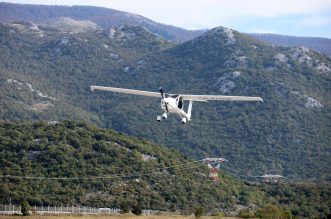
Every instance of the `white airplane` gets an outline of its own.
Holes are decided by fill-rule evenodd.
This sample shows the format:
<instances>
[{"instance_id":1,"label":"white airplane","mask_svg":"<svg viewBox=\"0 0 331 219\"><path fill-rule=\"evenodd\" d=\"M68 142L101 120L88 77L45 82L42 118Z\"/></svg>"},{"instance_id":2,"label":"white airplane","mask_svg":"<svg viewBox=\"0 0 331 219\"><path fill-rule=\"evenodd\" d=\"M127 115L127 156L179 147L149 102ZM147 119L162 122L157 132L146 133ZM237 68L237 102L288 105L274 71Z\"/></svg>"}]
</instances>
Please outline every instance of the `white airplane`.
<instances>
[{"instance_id":1,"label":"white airplane","mask_svg":"<svg viewBox=\"0 0 331 219\"><path fill-rule=\"evenodd\" d=\"M271 178L269 179L278 178L286 178L284 176L277 174L265 174L261 176L257 176L263 178L268 178L266 179Z\"/></svg>"},{"instance_id":2,"label":"white airplane","mask_svg":"<svg viewBox=\"0 0 331 219\"><path fill-rule=\"evenodd\" d=\"M263 180L266 182L270 182L277 183L278 181L279 180L283 178L287 178L283 176L278 174L265 174L261 176L257 176L264 179Z\"/></svg>"},{"instance_id":3,"label":"white airplane","mask_svg":"<svg viewBox=\"0 0 331 219\"><path fill-rule=\"evenodd\" d=\"M223 158L212 158L206 157L208 158L205 158L201 160L202 162L207 164L210 169L214 168L219 169L222 162L227 162L229 161Z\"/></svg>"},{"instance_id":4,"label":"white airplane","mask_svg":"<svg viewBox=\"0 0 331 219\"><path fill-rule=\"evenodd\" d=\"M166 119L169 113L174 113L179 115L183 124L191 120L191 116L192 106L193 101L201 101L203 102L214 101L259 101L263 102L262 97L233 96L215 95L197 95L175 94L171 94L163 93L162 87L160 88L160 92L153 92L138 90L111 87L97 86L90 86L91 91L98 90L109 91L128 94L139 95L145 96L162 98L161 101L161 109L163 110L163 114L157 116L157 121L160 122L164 119ZM189 101L187 112L183 111L184 101Z\"/></svg>"}]
</instances>

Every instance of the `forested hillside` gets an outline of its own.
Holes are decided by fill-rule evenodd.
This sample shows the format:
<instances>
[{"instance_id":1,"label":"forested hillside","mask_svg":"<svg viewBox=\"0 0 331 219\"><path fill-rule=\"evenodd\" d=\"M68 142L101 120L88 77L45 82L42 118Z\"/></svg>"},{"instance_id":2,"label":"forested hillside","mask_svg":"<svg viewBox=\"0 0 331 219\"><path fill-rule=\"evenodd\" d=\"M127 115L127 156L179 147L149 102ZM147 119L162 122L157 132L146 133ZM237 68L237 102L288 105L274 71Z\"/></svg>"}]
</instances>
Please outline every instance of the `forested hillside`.
<instances>
[{"instance_id":1,"label":"forested hillside","mask_svg":"<svg viewBox=\"0 0 331 219\"><path fill-rule=\"evenodd\" d=\"M330 211L330 184L313 185L305 183L289 183L285 182L278 184L247 185L220 170L219 182L209 181L207 165L203 164L197 160L192 160L172 149L167 149L151 142L122 134L110 129L102 129L82 122L64 121L59 123L53 121L23 122L17 123L0 121L0 200L2 204L7 204L10 198L12 203L17 204L25 200L32 205L80 205L100 207L120 207L123 211L135 208L176 211L191 215L196 207L204 207L208 213L222 212L226 214L237 214L240 209L247 209L239 213L243 215L248 213L259 215L266 211L274 215L285 214L287 219L292 215L312 218L326 216Z\"/></svg>"},{"instance_id":2,"label":"forested hillside","mask_svg":"<svg viewBox=\"0 0 331 219\"><path fill-rule=\"evenodd\" d=\"M329 179L330 167L330 109L330 69L331 65L330 58L303 47L292 48L271 46L226 28L215 28L200 37L145 59L149 65L135 76L139 78L149 78L138 83L129 83L124 87L146 88L150 90L161 84L173 93L214 94L260 96L265 100L264 104L254 103L230 103L226 102L198 103L193 103L193 122L185 127L178 126L177 119L175 129L160 128L163 136L179 136L178 139L164 137L165 144L173 146L184 152L198 157L205 153L209 154L220 155L232 161L238 174L257 175L270 171L275 171L292 179L308 178ZM129 126L130 133L137 133L141 136L146 136L145 131L136 131L133 125ZM108 84L119 87L110 80ZM108 83L98 83L105 85Z\"/></svg>"},{"instance_id":3,"label":"forested hillside","mask_svg":"<svg viewBox=\"0 0 331 219\"><path fill-rule=\"evenodd\" d=\"M45 119L49 120L80 119L158 142L177 149L187 155L200 159L206 156L221 156L232 162L229 171L232 175L249 176L261 175L267 172L276 172L293 180L309 179L318 181L330 179L330 72L331 62L329 57L302 47L292 48L271 46L227 28L216 28L191 41L175 46L140 27L123 26L92 31L74 32L39 26L29 23L1 24L0 31L1 106L0 111L1 118L7 120L32 120ZM161 114L158 99L103 92L90 92L89 85L102 85L156 91L162 85L166 92L177 93L239 95L261 96L265 103L237 103L223 102L193 103L193 111L192 122L183 126L175 116L171 116L162 124L156 122L156 115Z\"/></svg>"},{"instance_id":4,"label":"forested hillside","mask_svg":"<svg viewBox=\"0 0 331 219\"><path fill-rule=\"evenodd\" d=\"M208 178L208 171L207 166L196 160L188 159L174 150L166 149L147 141L123 135L112 130L101 129L84 123L67 121L60 123L42 122L22 123L0 122L0 155L1 176L17 176L18 178L1 178L0 189L1 200L6 201L10 196L15 204L25 199L32 205L61 204L81 204L91 206L105 206L122 207L126 205L133 207L139 205L146 209L169 210L182 209L202 205L211 210L215 208L233 209L240 192L248 189L243 184L227 175L222 174L220 184L214 185ZM31 179L19 178L21 176L33 177ZM263 201L262 195L259 201Z\"/></svg>"}]
</instances>

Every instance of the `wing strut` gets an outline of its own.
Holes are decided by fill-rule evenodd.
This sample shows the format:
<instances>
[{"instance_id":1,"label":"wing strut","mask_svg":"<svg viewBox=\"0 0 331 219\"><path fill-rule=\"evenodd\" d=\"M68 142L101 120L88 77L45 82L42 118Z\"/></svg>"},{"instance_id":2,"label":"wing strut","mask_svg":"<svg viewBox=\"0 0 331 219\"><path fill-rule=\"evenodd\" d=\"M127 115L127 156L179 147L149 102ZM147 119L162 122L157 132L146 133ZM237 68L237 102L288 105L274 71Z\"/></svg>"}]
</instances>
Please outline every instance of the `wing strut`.
<instances>
[{"instance_id":1,"label":"wing strut","mask_svg":"<svg viewBox=\"0 0 331 219\"><path fill-rule=\"evenodd\" d=\"M191 100L190 99L187 113L188 117L188 120L191 120L191 116L192 106L193 101Z\"/></svg>"}]
</instances>

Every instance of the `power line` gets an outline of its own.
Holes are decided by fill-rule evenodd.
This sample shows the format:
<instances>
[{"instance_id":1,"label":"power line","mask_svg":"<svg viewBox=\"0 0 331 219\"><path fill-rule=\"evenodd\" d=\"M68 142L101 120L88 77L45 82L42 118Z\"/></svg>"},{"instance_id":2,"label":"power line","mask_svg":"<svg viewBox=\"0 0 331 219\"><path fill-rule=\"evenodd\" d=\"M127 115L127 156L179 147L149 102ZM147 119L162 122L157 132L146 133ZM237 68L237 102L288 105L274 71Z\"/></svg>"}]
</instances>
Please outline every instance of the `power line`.
<instances>
[{"instance_id":1,"label":"power line","mask_svg":"<svg viewBox=\"0 0 331 219\"><path fill-rule=\"evenodd\" d=\"M127 174L123 173L119 174L114 174L103 176L99 176L69 177L53 177L33 176L27 176L7 175L0 175L0 178L17 179L25 179L46 180L83 180L104 179L110 179L119 177L122 178L126 178L142 176L148 175L151 174L149 173L166 171L173 168L178 168L175 170L179 171L196 168L197 167L202 166L201 161L202 160L197 160L199 161L194 161L187 163L179 164L162 168L158 168L147 170L144 171L144 172L132 174Z\"/></svg>"}]
</instances>

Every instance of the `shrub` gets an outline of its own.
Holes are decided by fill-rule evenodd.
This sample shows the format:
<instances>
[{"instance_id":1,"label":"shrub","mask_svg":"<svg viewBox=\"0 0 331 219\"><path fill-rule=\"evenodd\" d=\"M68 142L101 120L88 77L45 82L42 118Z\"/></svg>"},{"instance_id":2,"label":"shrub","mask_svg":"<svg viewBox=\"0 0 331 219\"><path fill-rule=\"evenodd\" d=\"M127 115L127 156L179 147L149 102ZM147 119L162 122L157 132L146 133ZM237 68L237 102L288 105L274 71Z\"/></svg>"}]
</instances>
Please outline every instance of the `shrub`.
<instances>
[{"instance_id":1,"label":"shrub","mask_svg":"<svg viewBox=\"0 0 331 219\"><path fill-rule=\"evenodd\" d=\"M220 211L216 211L218 212L214 212L213 215L216 219L222 219L220 218L224 217L224 213Z\"/></svg>"},{"instance_id":2,"label":"shrub","mask_svg":"<svg viewBox=\"0 0 331 219\"><path fill-rule=\"evenodd\" d=\"M121 201L120 207L122 211L122 213L128 213L130 211L130 207L128 202L127 201L123 201L122 203Z\"/></svg>"},{"instance_id":3,"label":"shrub","mask_svg":"<svg viewBox=\"0 0 331 219\"><path fill-rule=\"evenodd\" d=\"M201 207L197 207L195 210L194 214L196 218L199 218L205 214L205 209L204 208L200 206Z\"/></svg>"},{"instance_id":4,"label":"shrub","mask_svg":"<svg viewBox=\"0 0 331 219\"><path fill-rule=\"evenodd\" d=\"M139 205L135 205L132 209L132 213L136 215L141 215L142 213L142 207L138 204Z\"/></svg>"},{"instance_id":5,"label":"shrub","mask_svg":"<svg viewBox=\"0 0 331 219\"><path fill-rule=\"evenodd\" d=\"M242 218L253 218L255 217L254 212L252 212L248 209L244 209L240 211L239 212L238 216Z\"/></svg>"},{"instance_id":6,"label":"shrub","mask_svg":"<svg viewBox=\"0 0 331 219\"><path fill-rule=\"evenodd\" d=\"M288 219L292 219L292 215L290 211L289 210L285 210L276 206L277 205L275 205L270 204L266 206L266 207L258 209L256 212L255 216L259 218L268 218L273 219L271 218Z\"/></svg>"}]
</instances>

